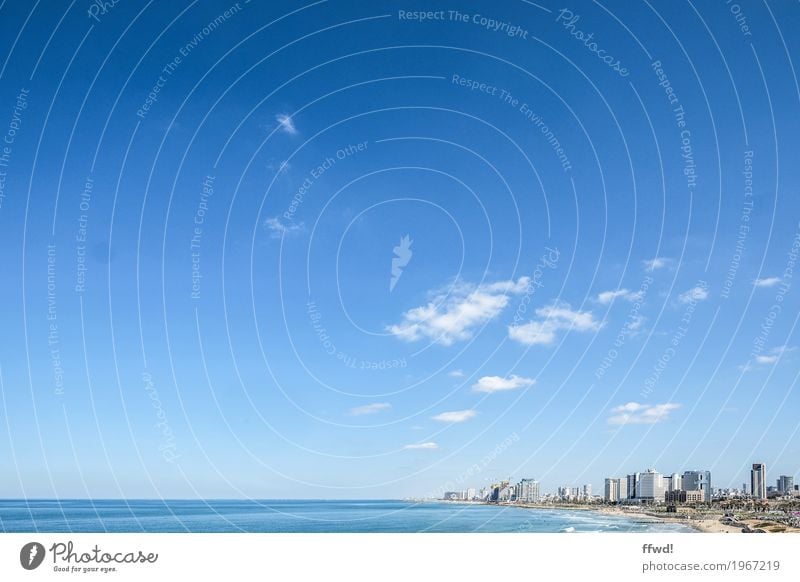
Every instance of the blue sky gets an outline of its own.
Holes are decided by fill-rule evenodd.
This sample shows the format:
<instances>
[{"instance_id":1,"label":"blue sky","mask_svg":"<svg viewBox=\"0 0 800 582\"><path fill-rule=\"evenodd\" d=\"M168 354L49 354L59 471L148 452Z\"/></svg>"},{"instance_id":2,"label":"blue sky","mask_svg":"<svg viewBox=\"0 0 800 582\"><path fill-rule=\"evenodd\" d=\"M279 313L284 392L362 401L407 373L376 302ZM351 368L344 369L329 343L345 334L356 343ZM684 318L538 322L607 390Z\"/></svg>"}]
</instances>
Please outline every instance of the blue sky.
<instances>
[{"instance_id":1,"label":"blue sky","mask_svg":"<svg viewBox=\"0 0 800 582\"><path fill-rule=\"evenodd\" d=\"M55 9L22 2L0 3L0 130L7 139L0 194L2 436L0 440L0 497L141 497L380 498L424 495L509 477L541 479L544 489L589 483L654 466L663 472L709 469L716 486L741 486L752 462L766 462L770 479L798 472L798 292L793 269L800 243L797 154L800 96L796 74L798 6L749 3L467 3L239 2L120 3L103 11L72 2Z\"/></svg>"}]
</instances>

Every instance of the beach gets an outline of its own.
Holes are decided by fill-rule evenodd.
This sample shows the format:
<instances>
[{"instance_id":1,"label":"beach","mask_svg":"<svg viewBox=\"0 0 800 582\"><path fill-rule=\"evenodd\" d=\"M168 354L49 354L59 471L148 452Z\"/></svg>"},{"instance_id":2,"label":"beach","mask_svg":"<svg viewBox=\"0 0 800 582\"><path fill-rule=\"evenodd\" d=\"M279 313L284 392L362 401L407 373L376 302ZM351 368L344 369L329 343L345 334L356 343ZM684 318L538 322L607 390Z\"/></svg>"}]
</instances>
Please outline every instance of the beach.
<instances>
[{"instance_id":1,"label":"beach","mask_svg":"<svg viewBox=\"0 0 800 582\"><path fill-rule=\"evenodd\" d=\"M729 517L722 510L693 513L684 512L678 513L668 513L657 509L640 506L620 506L581 504L571 505L549 505L521 504L527 509L539 509L579 511L594 511L604 515L623 517L642 522L647 521L684 526L703 533L800 533L800 528L789 526L776 520L774 516L768 514L744 517L740 515L734 520Z\"/></svg>"}]
</instances>

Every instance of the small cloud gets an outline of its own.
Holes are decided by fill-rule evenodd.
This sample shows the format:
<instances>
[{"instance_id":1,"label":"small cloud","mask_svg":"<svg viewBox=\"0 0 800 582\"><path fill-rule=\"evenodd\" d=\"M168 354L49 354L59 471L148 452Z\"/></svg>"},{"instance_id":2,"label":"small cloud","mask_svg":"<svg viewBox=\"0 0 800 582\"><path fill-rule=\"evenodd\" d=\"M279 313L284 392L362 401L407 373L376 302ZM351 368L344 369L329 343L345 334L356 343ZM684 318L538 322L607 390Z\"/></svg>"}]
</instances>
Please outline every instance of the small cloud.
<instances>
[{"instance_id":1,"label":"small cloud","mask_svg":"<svg viewBox=\"0 0 800 582\"><path fill-rule=\"evenodd\" d=\"M285 236L289 236L299 234L305 231L305 227L303 223L295 224L285 224L277 217L271 217L273 218L268 218L264 221L264 225L270 232L271 238L281 238Z\"/></svg>"},{"instance_id":2,"label":"small cloud","mask_svg":"<svg viewBox=\"0 0 800 582\"><path fill-rule=\"evenodd\" d=\"M642 296L641 292L633 292L626 289L619 289L617 290L600 292L595 300L599 303L606 305L618 298L631 302L641 300Z\"/></svg>"},{"instance_id":3,"label":"small cloud","mask_svg":"<svg viewBox=\"0 0 800 582\"><path fill-rule=\"evenodd\" d=\"M506 378L498 376L486 376L482 377L472 386L472 390L476 392L489 393L504 391L513 390L534 385L536 381L532 378L528 378L515 375L512 375Z\"/></svg>"},{"instance_id":4,"label":"small cloud","mask_svg":"<svg viewBox=\"0 0 800 582\"><path fill-rule=\"evenodd\" d=\"M509 337L514 340L526 345L549 345L555 342L558 332L562 330L572 330L580 332L597 331L604 325L595 319L591 311L573 311L568 303L557 302L534 311L541 320L533 320L523 325L513 325L508 327Z\"/></svg>"},{"instance_id":5,"label":"small cloud","mask_svg":"<svg viewBox=\"0 0 800 582\"><path fill-rule=\"evenodd\" d=\"M465 373L461 370L459 369L458 369L450 371L447 375L450 377L455 378L461 378L465 377Z\"/></svg>"},{"instance_id":6,"label":"small cloud","mask_svg":"<svg viewBox=\"0 0 800 582\"><path fill-rule=\"evenodd\" d=\"M292 117L286 114L282 113L276 115L275 119L279 124L281 130L288 134L292 135L296 135L298 132L294 124Z\"/></svg>"},{"instance_id":7,"label":"small cloud","mask_svg":"<svg viewBox=\"0 0 800 582\"><path fill-rule=\"evenodd\" d=\"M650 260L646 260L642 261L643 264L646 271L652 271L666 267L671 263L671 259L663 257L656 257Z\"/></svg>"},{"instance_id":8,"label":"small cloud","mask_svg":"<svg viewBox=\"0 0 800 582\"><path fill-rule=\"evenodd\" d=\"M374 403L357 407L350 409L349 414L353 416L359 416L373 414L383 411L391 409L391 403Z\"/></svg>"},{"instance_id":9,"label":"small cloud","mask_svg":"<svg viewBox=\"0 0 800 582\"><path fill-rule=\"evenodd\" d=\"M423 442L425 443L410 444L403 447L406 450L433 450L438 449L438 444L434 442Z\"/></svg>"},{"instance_id":10,"label":"small cloud","mask_svg":"<svg viewBox=\"0 0 800 582\"><path fill-rule=\"evenodd\" d=\"M693 301L701 301L707 299L709 295L707 288L699 285L688 290L680 295L678 299L680 303L689 303Z\"/></svg>"},{"instance_id":11,"label":"small cloud","mask_svg":"<svg viewBox=\"0 0 800 582\"><path fill-rule=\"evenodd\" d=\"M753 285L758 288L767 288L772 287L780 283L783 280L779 277L767 277L753 280Z\"/></svg>"},{"instance_id":12,"label":"small cloud","mask_svg":"<svg viewBox=\"0 0 800 582\"><path fill-rule=\"evenodd\" d=\"M477 285L457 281L449 288L437 290L431 294L431 300L425 305L413 308L405 312L400 323L388 326L387 331L399 339L408 342L418 341L426 337L446 347L458 341L471 339L475 328L490 321L499 315L509 302L509 295L524 293L530 282L530 277L520 277L517 281L509 280Z\"/></svg>"},{"instance_id":13,"label":"small cloud","mask_svg":"<svg viewBox=\"0 0 800 582\"><path fill-rule=\"evenodd\" d=\"M608 419L608 423L615 425L638 424L655 424L667 420L671 412L680 408L680 404L672 403L667 403L651 405L634 402L630 402L616 407L611 410L612 415Z\"/></svg>"},{"instance_id":14,"label":"small cloud","mask_svg":"<svg viewBox=\"0 0 800 582\"><path fill-rule=\"evenodd\" d=\"M433 417L432 419L440 422L449 423L457 423L464 422L473 418L477 415L477 412L473 410L463 410L461 411L456 411L444 412Z\"/></svg>"},{"instance_id":15,"label":"small cloud","mask_svg":"<svg viewBox=\"0 0 800 582\"><path fill-rule=\"evenodd\" d=\"M644 316L638 315L632 315L629 319L625 326L626 332L632 334L639 331L643 326L646 320Z\"/></svg>"},{"instance_id":16,"label":"small cloud","mask_svg":"<svg viewBox=\"0 0 800 582\"><path fill-rule=\"evenodd\" d=\"M756 363L763 366L770 365L777 363L780 358L786 353L794 351L797 348L784 345L782 346L778 346L771 349L765 354L756 355L754 359ZM754 368L749 364L747 364L739 367L744 371L749 371Z\"/></svg>"}]
</instances>

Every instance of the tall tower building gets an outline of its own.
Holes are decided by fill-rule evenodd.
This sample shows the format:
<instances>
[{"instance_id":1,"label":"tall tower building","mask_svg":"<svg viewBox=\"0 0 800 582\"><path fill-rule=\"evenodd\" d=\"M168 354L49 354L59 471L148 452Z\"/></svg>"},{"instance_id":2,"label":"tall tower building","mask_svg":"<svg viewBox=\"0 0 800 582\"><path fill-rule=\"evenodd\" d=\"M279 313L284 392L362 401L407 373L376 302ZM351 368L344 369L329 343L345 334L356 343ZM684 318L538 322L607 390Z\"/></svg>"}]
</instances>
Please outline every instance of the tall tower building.
<instances>
[{"instance_id":1,"label":"tall tower building","mask_svg":"<svg viewBox=\"0 0 800 582\"><path fill-rule=\"evenodd\" d=\"M766 488L766 466L762 463L755 463L752 465L751 476L751 493L754 498L761 499L767 499Z\"/></svg>"}]
</instances>

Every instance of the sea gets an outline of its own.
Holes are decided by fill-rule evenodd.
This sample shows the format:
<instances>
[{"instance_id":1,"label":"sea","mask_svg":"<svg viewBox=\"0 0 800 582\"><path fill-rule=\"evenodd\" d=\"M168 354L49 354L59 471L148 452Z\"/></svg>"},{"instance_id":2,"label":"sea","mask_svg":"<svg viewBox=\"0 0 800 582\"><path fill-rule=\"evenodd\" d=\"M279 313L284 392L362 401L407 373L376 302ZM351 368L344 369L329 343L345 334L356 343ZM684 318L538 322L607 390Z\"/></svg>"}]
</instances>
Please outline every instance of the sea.
<instances>
[{"instance_id":1,"label":"sea","mask_svg":"<svg viewBox=\"0 0 800 582\"><path fill-rule=\"evenodd\" d=\"M391 532L395 533L526 532L655 532L666 533L695 531L683 525L658 522L632 516L609 515L589 510L552 509L440 502L419 502L396 500L281 500L0 500L0 532L167 532L356 533Z\"/></svg>"}]
</instances>

